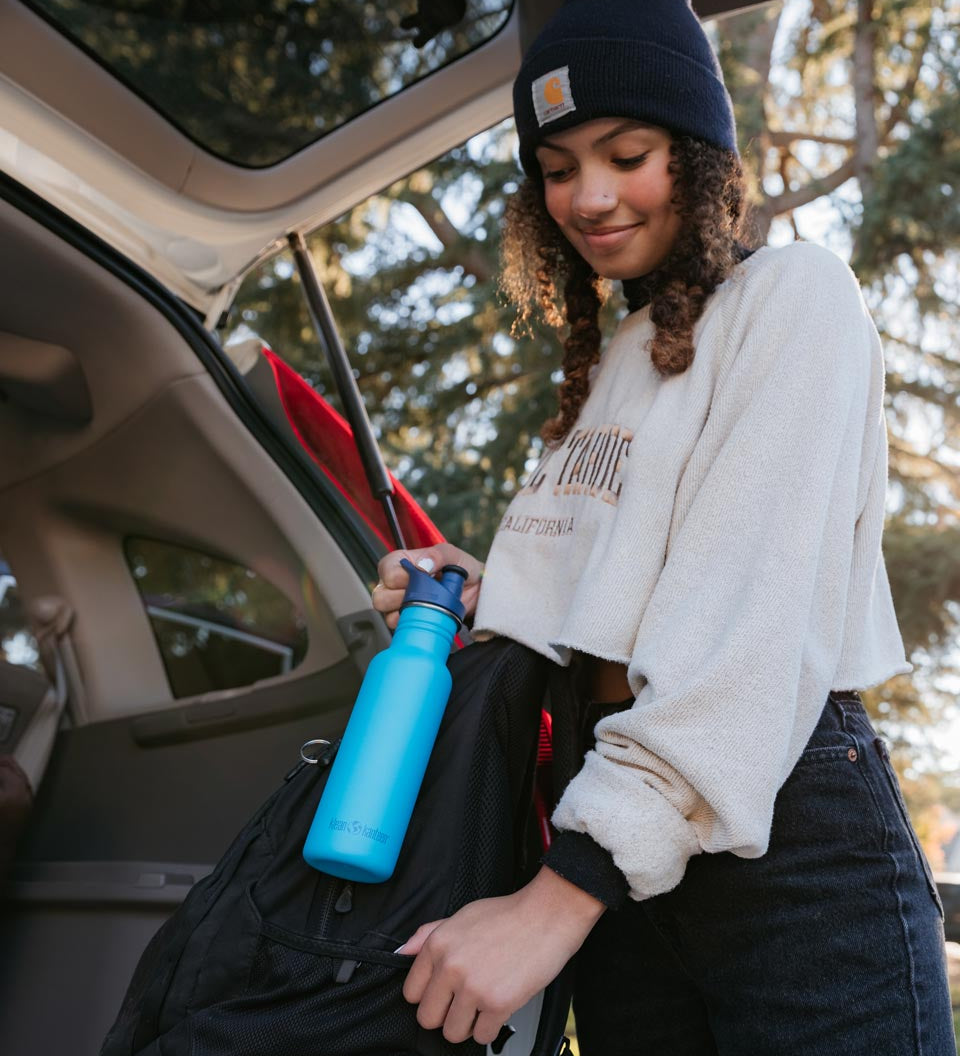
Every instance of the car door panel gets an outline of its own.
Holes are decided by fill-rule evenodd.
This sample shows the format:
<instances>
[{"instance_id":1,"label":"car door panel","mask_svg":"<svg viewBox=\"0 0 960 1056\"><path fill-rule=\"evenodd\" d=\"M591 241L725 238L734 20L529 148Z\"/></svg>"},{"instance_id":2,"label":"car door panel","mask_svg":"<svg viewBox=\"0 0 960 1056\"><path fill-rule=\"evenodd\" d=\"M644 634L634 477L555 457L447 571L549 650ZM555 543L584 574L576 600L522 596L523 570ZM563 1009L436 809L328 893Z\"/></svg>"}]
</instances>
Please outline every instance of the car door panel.
<instances>
[{"instance_id":1,"label":"car door panel","mask_svg":"<svg viewBox=\"0 0 960 1056\"><path fill-rule=\"evenodd\" d=\"M5 1052L26 1056L94 1056L116 1013L142 948L197 880L211 870L238 830L299 759L300 744L311 738L335 739L344 727L361 679L359 666L351 658L310 676L223 695L221 700L186 703L168 710L60 731L28 828L22 839L0 926L4 956L0 962L0 1034Z\"/></svg>"}]
</instances>

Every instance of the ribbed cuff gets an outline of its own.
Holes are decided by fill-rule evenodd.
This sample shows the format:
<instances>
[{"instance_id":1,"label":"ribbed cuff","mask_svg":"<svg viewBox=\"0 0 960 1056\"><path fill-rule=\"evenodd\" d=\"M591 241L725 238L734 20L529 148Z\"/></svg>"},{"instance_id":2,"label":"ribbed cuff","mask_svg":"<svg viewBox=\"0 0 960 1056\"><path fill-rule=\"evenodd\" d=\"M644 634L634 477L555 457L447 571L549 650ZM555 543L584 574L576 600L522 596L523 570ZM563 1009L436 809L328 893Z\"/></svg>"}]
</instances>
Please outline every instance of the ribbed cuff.
<instances>
[{"instance_id":1,"label":"ribbed cuff","mask_svg":"<svg viewBox=\"0 0 960 1056\"><path fill-rule=\"evenodd\" d=\"M610 909L620 908L627 900L629 887L626 879L614 863L612 855L587 834L573 831L561 831L554 839L550 847L541 860L548 868L602 902Z\"/></svg>"}]
</instances>

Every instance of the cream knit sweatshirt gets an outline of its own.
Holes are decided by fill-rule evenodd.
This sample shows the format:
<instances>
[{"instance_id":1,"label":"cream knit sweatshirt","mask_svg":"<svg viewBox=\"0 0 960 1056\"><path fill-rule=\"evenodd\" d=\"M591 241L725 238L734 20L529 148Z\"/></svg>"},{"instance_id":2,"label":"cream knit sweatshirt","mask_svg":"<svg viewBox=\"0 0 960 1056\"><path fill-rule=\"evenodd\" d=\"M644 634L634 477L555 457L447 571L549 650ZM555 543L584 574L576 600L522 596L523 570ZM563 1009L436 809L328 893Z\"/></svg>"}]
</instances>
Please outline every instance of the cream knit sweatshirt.
<instances>
[{"instance_id":1,"label":"cream knit sweatshirt","mask_svg":"<svg viewBox=\"0 0 960 1056\"><path fill-rule=\"evenodd\" d=\"M767 848L775 798L815 727L830 689L864 689L912 668L906 662L881 551L887 475L887 439L883 412L884 366L880 342L852 272L832 252L797 242L783 248L762 248L744 261L711 297L695 330L695 361L681 376L660 377L646 348L654 330L646 307L625 317L604 351L576 427L536 468L509 506L491 548L474 625L474 637L509 636L566 665L574 650L626 664L635 704L597 724L597 746L569 785L552 818L558 829L584 832L613 855L636 901L667 891L681 880L688 858L702 851L759 857Z\"/></svg>"}]
</instances>

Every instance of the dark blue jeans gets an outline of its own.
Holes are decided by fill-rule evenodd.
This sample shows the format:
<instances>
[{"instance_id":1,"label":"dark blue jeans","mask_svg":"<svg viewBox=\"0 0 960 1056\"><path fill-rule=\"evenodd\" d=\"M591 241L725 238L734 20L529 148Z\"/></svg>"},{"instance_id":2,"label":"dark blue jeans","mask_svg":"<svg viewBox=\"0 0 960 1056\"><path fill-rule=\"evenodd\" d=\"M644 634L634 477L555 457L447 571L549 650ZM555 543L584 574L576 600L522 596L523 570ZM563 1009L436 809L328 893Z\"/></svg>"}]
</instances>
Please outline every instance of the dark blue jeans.
<instances>
[{"instance_id":1,"label":"dark blue jeans","mask_svg":"<svg viewBox=\"0 0 960 1056\"><path fill-rule=\"evenodd\" d=\"M814 735L777 798L769 850L762 858L747 860L728 853L700 855L691 859L681 884L669 893L604 914L577 956L574 1005L581 1056L952 1056L956 1053L946 975L942 909L929 868L910 825L885 746L876 735L856 694L831 693Z\"/></svg>"}]
</instances>

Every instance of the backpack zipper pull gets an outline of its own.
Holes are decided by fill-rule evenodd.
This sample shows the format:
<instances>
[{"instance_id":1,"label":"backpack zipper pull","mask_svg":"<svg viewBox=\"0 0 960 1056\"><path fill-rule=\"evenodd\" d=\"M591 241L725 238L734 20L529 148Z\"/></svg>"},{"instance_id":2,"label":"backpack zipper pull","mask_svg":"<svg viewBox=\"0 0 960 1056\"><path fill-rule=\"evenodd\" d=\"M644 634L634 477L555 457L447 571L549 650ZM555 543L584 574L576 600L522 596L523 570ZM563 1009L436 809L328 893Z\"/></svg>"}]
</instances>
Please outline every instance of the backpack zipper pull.
<instances>
[{"instance_id":1,"label":"backpack zipper pull","mask_svg":"<svg viewBox=\"0 0 960 1056\"><path fill-rule=\"evenodd\" d=\"M509 1024L504 1024L499 1032L497 1037L490 1045L491 1052L498 1056L512 1037L516 1034L516 1029Z\"/></svg>"},{"instance_id":2,"label":"backpack zipper pull","mask_svg":"<svg viewBox=\"0 0 960 1056\"><path fill-rule=\"evenodd\" d=\"M351 980L356 969L360 962L352 959L344 959L339 965L335 977L334 982L341 985L347 983Z\"/></svg>"},{"instance_id":3,"label":"backpack zipper pull","mask_svg":"<svg viewBox=\"0 0 960 1056\"><path fill-rule=\"evenodd\" d=\"M352 909L352 898L353 888L351 882L347 882L344 886L335 904L334 908L335 912L342 914L349 913Z\"/></svg>"}]
</instances>

